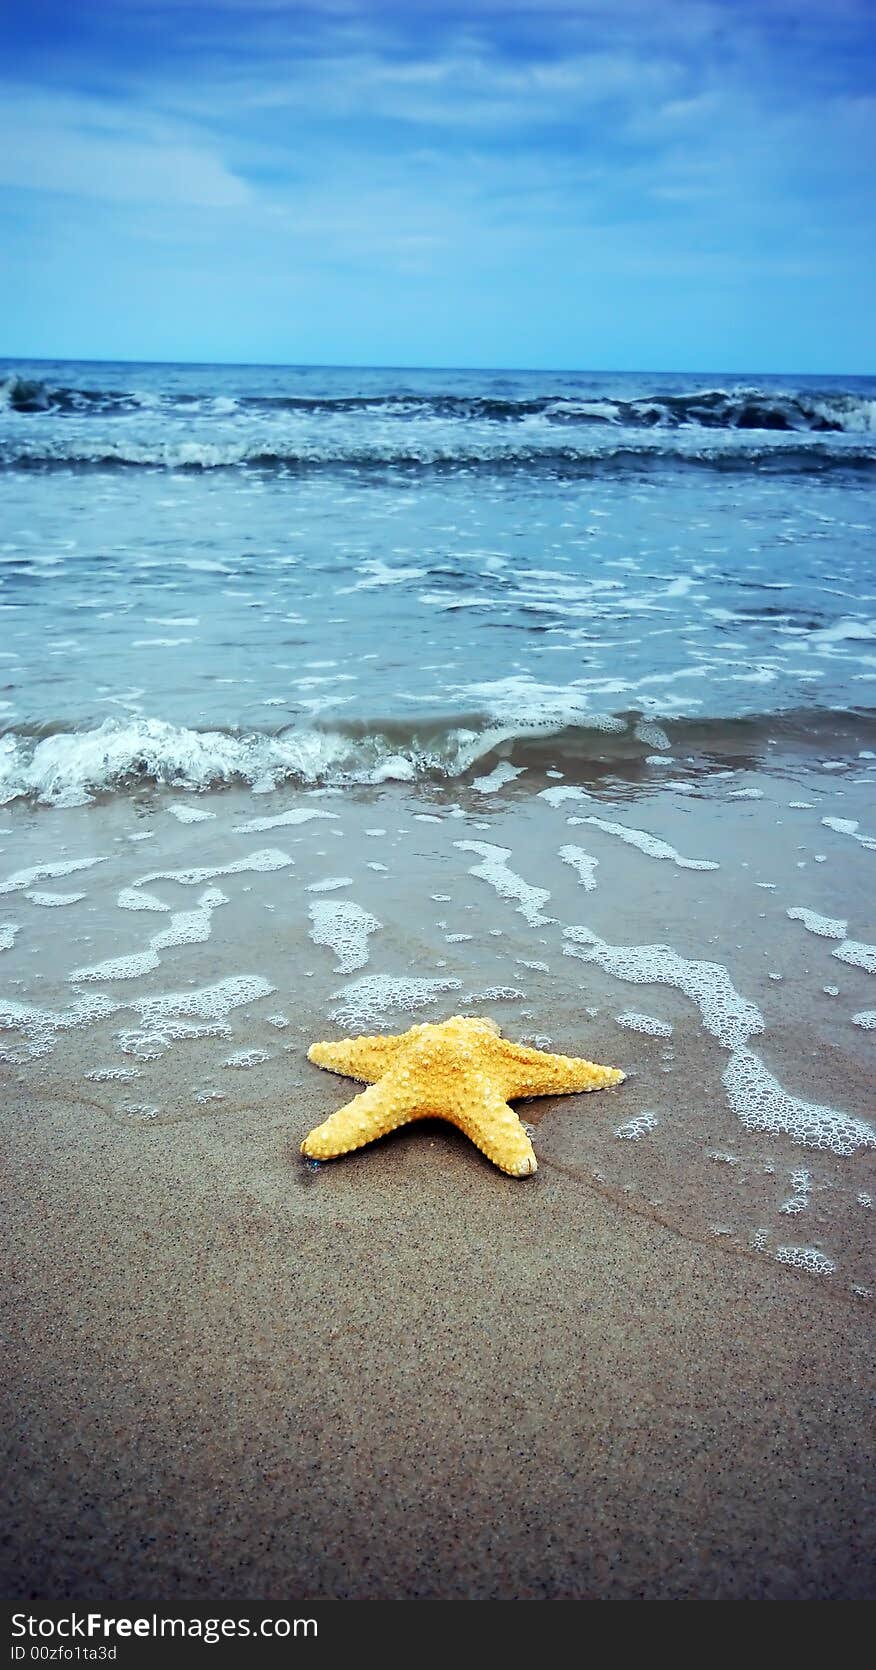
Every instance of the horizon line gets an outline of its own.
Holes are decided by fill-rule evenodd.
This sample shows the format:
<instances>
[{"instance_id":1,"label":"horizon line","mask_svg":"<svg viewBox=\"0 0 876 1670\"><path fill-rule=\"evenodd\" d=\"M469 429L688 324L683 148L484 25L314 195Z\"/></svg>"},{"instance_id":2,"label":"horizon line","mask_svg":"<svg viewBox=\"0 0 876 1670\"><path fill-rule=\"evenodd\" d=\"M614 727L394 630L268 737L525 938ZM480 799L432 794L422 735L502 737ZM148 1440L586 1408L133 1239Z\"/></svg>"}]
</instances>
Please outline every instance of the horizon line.
<instances>
[{"instance_id":1,"label":"horizon line","mask_svg":"<svg viewBox=\"0 0 876 1670\"><path fill-rule=\"evenodd\" d=\"M403 372L446 372L506 375L693 376L720 375L816 378L821 377L850 377L873 378L876 373L843 369L824 371L773 369L749 366L741 369L715 365L679 368L638 366L628 368L600 366L547 365L535 366L394 363L333 361L234 360L96 357L69 355L11 355L0 355L0 363L40 365L61 364L97 365L122 365L176 368L257 369L304 371L330 370Z\"/></svg>"}]
</instances>

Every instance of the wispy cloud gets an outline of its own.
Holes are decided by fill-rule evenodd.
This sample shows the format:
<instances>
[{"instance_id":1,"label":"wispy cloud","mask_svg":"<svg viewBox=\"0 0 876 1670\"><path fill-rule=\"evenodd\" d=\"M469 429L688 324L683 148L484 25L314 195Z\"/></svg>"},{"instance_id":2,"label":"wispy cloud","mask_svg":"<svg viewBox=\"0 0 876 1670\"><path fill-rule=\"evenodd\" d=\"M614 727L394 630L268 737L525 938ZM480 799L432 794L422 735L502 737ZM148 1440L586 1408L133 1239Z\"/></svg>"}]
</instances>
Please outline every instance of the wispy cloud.
<instances>
[{"instance_id":1,"label":"wispy cloud","mask_svg":"<svg viewBox=\"0 0 876 1670\"><path fill-rule=\"evenodd\" d=\"M771 341L804 364L817 326L821 353L861 352L870 317L864 301L873 254L873 185L868 159L876 139L876 104L869 84L876 28L865 0L542 0L473 0L412 6L369 0L116 0L114 7L71 7L68 0L34 0L11 10L0 121L0 184L8 190L3 232L15 266L4 315L24 347L59 342L58 319L92 345L97 324L84 325L95 272L114 275L114 309L100 322L114 342L163 341L169 354L196 332L210 352L265 357L344 357L369 358L376 331L400 359L479 358L486 339L506 362L546 357L604 364L641 353L651 331L658 361L709 359L709 307L716 351L764 354ZM270 319L241 307L247 289L270 302ZM149 289L164 296L160 320L142 310ZM533 350L514 344L524 318ZM329 308L339 312L333 348Z\"/></svg>"},{"instance_id":2,"label":"wispy cloud","mask_svg":"<svg viewBox=\"0 0 876 1670\"><path fill-rule=\"evenodd\" d=\"M215 142L195 127L133 105L95 96L51 94L43 90L14 87L0 90L0 184L26 190L122 203L183 204L213 208L237 207L252 200L251 188L224 165Z\"/></svg>"}]
</instances>

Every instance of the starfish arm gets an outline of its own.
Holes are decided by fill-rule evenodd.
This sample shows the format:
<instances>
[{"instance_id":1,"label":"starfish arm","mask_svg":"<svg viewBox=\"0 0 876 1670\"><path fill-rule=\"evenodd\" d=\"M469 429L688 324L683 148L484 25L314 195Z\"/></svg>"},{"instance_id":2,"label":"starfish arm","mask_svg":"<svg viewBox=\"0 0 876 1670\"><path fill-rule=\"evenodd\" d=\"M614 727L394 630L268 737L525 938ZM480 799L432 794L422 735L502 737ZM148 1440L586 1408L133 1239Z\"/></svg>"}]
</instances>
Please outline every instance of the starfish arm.
<instances>
[{"instance_id":1,"label":"starfish arm","mask_svg":"<svg viewBox=\"0 0 876 1670\"><path fill-rule=\"evenodd\" d=\"M440 1110L439 1116L447 1120L464 1133L492 1163L505 1173L517 1177L529 1175L537 1170L537 1161L530 1141L518 1117L507 1103L491 1078L479 1073L467 1083L462 1094Z\"/></svg>"},{"instance_id":2,"label":"starfish arm","mask_svg":"<svg viewBox=\"0 0 876 1670\"><path fill-rule=\"evenodd\" d=\"M389 1072L381 1080L355 1097L308 1134L301 1146L301 1152L307 1157L322 1160L339 1157L363 1146L419 1116L412 1102L408 1086L400 1077Z\"/></svg>"},{"instance_id":3,"label":"starfish arm","mask_svg":"<svg viewBox=\"0 0 876 1670\"><path fill-rule=\"evenodd\" d=\"M369 1083L374 1083L390 1069L407 1040L398 1036L364 1036L351 1039L316 1043L308 1050L308 1059L325 1069Z\"/></svg>"},{"instance_id":4,"label":"starfish arm","mask_svg":"<svg viewBox=\"0 0 876 1670\"><path fill-rule=\"evenodd\" d=\"M597 1090L621 1083L626 1076L620 1069L600 1065L584 1059L543 1052L502 1039L498 1048L498 1075L509 1100L553 1094L563 1094Z\"/></svg>"}]
</instances>

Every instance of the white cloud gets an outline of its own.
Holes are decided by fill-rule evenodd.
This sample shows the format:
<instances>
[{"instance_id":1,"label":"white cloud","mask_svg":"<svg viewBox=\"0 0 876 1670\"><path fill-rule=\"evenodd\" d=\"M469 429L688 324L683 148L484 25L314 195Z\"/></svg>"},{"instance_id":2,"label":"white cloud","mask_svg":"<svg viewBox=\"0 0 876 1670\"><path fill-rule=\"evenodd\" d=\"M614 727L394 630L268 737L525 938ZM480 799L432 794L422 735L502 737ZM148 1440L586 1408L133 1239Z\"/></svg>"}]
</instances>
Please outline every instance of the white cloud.
<instances>
[{"instance_id":1,"label":"white cloud","mask_svg":"<svg viewBox=\"0 0 876 1670\"><path fill-rule=\"evenodd\" d=\"M823 297L872 270L869 160L876 107L853 50L856 0L811 0L798 30L784 27L800 0L548 0L477 0L455 5L274 0L149 0L149 16L161 10L167 45L139 53L132 38L102 55L93 37L40 62L16 87L11 66L0 110L0 183L20 188L5 233L52 312L68 317L71 266L84 275L82 295L110 297L108 273L151 352L197 338L212 305L217 322L202 351L227 352L226 330L270 355L281 351L273 333L288 330L293 358L304 352L289 322L325 317L323 353L355 355L364 317L378 334L368 356L399 354L405 327L428 343L434 319L463 320L477 316L477 354L520 355L518 339L502 349L501 332L556 317L556 364L580 334L641 322L644 343L655 303L698 316L705 338L722 317L728 340L748 309L756 322L771 283L777 319L791 307L824 321ZM159 338L153 297L161 293L169 321L186 314L182 335ZM140 0L117 0L118 7L145 19ZM104 309L83 340L108 326Z\"/></svg>"},{"instance_id":2,"label":"white cloud","mask_svg":"<svg viewBox=\"0 0 876 1670\"><path fill-rule=\"evenodd\" d=\"M286 60L253 77L251 70L216 69L208 86L193 88L183 83L166 85L163 95L172 109L195 114L208 123L219 108L233 119L255 112L285 112L291 119L390 121L455 130L476 129L516 130L535 124L551 126L572 121L581 113L616 101L631 108L666 99L678 88L684 72L672 59L624 52L595 51L515 64L477 43L459 42L432 57L392 58L374 50Z\"/></svg>"},{"instance_id":3,"label":"white cloud","mask_svg":"<svg viewBox=\"0 0 876 1670\"><path fill-rule=\"evenodd\" d=\"M49 94L43 90L6 89L0 107L0 183L7 186L124 203L138 202L211 208L229 208L245 205L252 198L248 185L229 170L203 135L150 112L89 97Z\"/></svg>"}]
</instances>

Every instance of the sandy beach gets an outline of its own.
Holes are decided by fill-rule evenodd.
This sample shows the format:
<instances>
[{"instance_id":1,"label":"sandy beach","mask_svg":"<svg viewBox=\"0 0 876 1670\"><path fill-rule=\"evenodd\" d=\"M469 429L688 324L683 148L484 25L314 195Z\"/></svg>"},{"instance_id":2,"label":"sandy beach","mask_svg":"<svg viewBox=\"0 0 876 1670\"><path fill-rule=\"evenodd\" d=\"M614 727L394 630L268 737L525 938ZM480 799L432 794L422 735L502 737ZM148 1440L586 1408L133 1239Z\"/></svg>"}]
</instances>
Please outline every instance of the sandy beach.
<instances>
[{"instance_id":1,"label":"sandy beach","mask_svg":"<svg viewBox=\"0 0 876 1670\"><path fill-rule=\"evenodd\" d=\"M22 1598L169 1601L175 1598L861 1598L868 1592L866 1422L870 1332L866 1029L849 1023L868 992L862 909L871 854L846 828L864 808L851 764L840 782L811 756L689 766L687 792L529 772L499 793L457 784L454 816L446 791L392 784L356 795L148 795L60 812L8 808L3 872L15 882L3 903L23 927L5 956L19 1007L4 1010L4 1097L12 1268L2 1294L9 1348L4 1427L6 1584ZM338 1163L308 1167L299 1141L356 1087L306 1062L312 1039L366 1029L393 1031L457 1011L494 1014L509 1035L625 1067L627 1083L608 1092L526 1103L540 1170L524 1183L500 1175L450 1126L423 1122ZM660 937L678 959L675 983L644 983L593 944L646 948ZM350 896L377 927L350 951L348 917L313 918L313 901ZM100 866L34 882L46 830L57 863L102 857ZM751 1058L765 1070L735 1106L725 1064ZM682 990L693 967L724 968L731 985ZM58 910L40 890L77 886L84 897ZM594 867L558 856L568 840L585 841ZM685 868L653 848L657 841L712 868ZM232 981L238 1007L203 1000ZM196 943L167 927L195 914ZM252 862L263 851L286 851L279 869ZM166 908L121 908L134 892ZM256 812L287 822L253 830ZM205 885L228 893L198 907ZM181 804L211 819L169 816Z\"/></svg>"},{"instance_id":2,"label":"sandy beach","mask_svg":"<svg viewBox=\"0 0 876 1670\"><path fill-rule=\"evenodd\" d=\"M863 1598L869 1591L866 1455L868 1332L860 1303L801 1274L687 1239L565 1176L547 1160L525 1187L500 1176L448 1127L425 1125L315 1175L297 1162L293 1135L317 1111L318 1084L307 1106L240 1109L191 1124L127 1134L88 1105L22 1099L15 1111L8 1176L14 1259L14 1339L7 1361L4 1437L6 1588L22 1598L169 1601L186 1597L489 1598Z\"/></svg>"}]
</instances>

